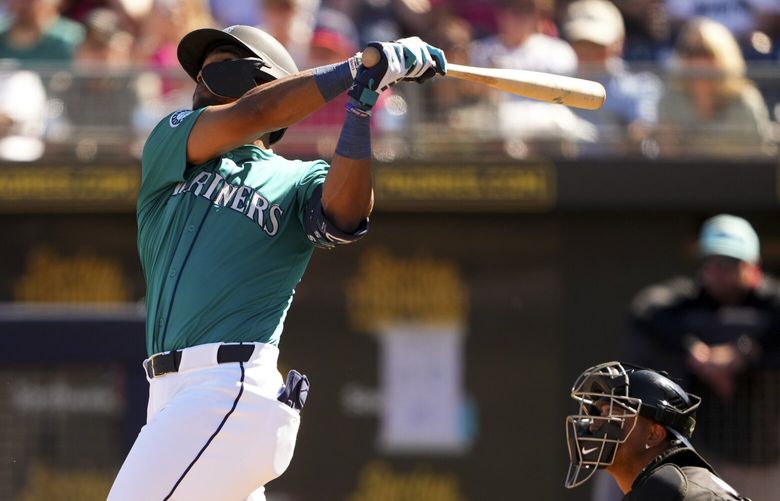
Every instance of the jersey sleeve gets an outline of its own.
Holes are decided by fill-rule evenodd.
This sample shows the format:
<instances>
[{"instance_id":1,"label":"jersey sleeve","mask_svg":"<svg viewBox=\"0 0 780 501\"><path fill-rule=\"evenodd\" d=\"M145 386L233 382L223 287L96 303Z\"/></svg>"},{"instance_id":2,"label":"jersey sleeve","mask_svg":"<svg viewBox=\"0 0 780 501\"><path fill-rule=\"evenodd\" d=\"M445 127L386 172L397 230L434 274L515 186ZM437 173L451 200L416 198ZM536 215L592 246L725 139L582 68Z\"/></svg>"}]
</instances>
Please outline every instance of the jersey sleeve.
<instances>
[{"instance_id":1,"label":"jersey sleeve","mask_svg":"<svg viewBox=\"0 0 780 501\"><path fill-rule=\"evenodd\" d=\"M298 187L299 201L306 202L317 187L323 184L330 168L329 164L321 159L313 162L307 162L299 180Z\"/></svg>"},{"instance_id":2,"label":"jersey sleeve","mask_svg":"<svg viewBox=\"0 0 780 501\"><path fill-rule=\"evenodd\" d=\"M167 190L174 184L183 180L187 163L186 159L187 141L192 128L203 109L198 110L185 110L174 112L159 122L149 136L144 146L142 157L142 165L141 184L138 199L138 208L142 207L158 196L160 192Z\"/></svg>"},{"instance_id":3,"label":"jersey sleeve","mask_svg":"<svg viewBox=\"0 0 780 501\"><path fill-rule=\"evenodd\" d=\"M316 160L313 162L304 162L305 166L298 182L296 196L296 206L298 211L297 216L302 225L305 225L307 207L312 196L316 193L321 193L323 184L330 168L329 164L323 160Z\"/></svg>"},{"instance_id":4,"label":"jersey sleeve","mask_svg":"<svg viewBox=\"0 0 780 501\"><path fill-rule=\"evenodd\" d=\"M312 162L307 162L297 185L297 215L299 220L303 222L305 215L305 207L317 188L322 186L324 182L330 167L326 162L319 160Z\"/></svg>"}]
</instances>

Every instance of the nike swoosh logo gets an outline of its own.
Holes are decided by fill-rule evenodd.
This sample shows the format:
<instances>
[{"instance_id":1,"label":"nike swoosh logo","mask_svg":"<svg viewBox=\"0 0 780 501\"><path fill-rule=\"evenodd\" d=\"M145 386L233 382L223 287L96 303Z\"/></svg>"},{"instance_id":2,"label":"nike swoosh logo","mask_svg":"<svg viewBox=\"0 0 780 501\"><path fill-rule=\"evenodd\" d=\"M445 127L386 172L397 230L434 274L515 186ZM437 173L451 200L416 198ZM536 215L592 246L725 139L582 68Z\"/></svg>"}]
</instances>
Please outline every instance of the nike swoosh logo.
<instances>
[{"instance_id":1,"label":"nike swoosh logo","mask_svg":"<svg viewBox=\"0 0 780 501\"><path fill-rule=\"evenodd\" d=\"M586 455L591 453L598 449L598 447L594 447L589 449L583 448L582 451L583 455Z\"/></svg>"}]
</instances>

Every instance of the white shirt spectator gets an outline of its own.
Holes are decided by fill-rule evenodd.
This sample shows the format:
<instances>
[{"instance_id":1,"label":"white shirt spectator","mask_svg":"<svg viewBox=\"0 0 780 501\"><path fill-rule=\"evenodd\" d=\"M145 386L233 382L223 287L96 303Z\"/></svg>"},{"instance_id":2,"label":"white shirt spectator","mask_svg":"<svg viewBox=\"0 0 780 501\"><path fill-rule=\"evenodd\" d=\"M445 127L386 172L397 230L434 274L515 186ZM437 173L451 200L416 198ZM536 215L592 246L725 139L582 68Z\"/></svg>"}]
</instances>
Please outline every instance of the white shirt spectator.
<instances>
[{"instance_id":1,"label":"white shirt spectator","mask_svg":"<svg viewBox=\"0 0 780 501\"><path fill-rule=\"evenodd\" d=\"M470 50L471 64L475 66L499 68L508 68L547 72L559 74L572 74L576 71L577 63L576 55L568 43L560 39L551 37L547 35L537 33L532 35L522 44L516 47L507 47L495 36L475 41Z\"/></svg>"},{"instance_id":2,"label":"white shirt spectator","mask_svg":"<svg viewBox=\"0 0 780 501\"><path fill-rule=\"evenodd\" d=\"M499 91L494 96L497 102L497 133L505 139L554 140L592 141L595 137L595 130L593 126L580 119L566 106L532 100ZM546 72L567 75L575 73L577 68L577 57L570 45L563 40L535 32L523 44L513 47L507 47L498 37L494 36L475 41L470 48L470 65L482 67L504 68Z\"/></svg>"},{"instance_id":3,"label":"white shirt spectator","mask_svg":"<svg viewBox=\"0 0 780 501\"><path fill-rule=\"evenodd\" d=\"M47 109L47 101L46 94L42 81L36 73L26 70L8 70L0 69L0 118L3 124L0 128L0 159L15 161L34 161L42 156L44 148L42 138L46 127Z\"/></svg>"}]
</instances>

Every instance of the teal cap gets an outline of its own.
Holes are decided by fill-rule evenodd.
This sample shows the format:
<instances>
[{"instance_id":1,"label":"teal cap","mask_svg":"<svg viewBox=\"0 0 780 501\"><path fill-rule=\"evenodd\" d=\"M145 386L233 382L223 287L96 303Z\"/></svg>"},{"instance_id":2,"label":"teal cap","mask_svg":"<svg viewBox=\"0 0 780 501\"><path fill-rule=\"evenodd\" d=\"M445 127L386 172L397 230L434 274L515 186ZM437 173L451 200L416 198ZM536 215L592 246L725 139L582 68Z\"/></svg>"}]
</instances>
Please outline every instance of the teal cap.
<instances>
[{"instance_id":1,"label":"teal cap","mask_svg":"<svg viewBox=\"0 0 780 501\"><path fill-rule=\"evenodd\" d=\"M715 255L730 257L754 264L758 263L760 253L759 238L752 226L744 219L732 215L722 214L710 218L703 223L701 230L699 242L699 252L702 257Z\"/></svg>"}]
</instances>

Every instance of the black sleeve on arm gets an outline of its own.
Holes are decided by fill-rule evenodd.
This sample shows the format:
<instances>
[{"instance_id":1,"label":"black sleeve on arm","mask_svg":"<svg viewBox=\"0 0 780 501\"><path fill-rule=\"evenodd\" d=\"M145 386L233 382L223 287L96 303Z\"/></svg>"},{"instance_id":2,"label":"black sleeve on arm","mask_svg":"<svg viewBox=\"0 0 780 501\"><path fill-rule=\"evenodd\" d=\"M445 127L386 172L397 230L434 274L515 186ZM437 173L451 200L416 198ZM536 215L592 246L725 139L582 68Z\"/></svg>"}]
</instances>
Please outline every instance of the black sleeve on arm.
<instances>
[{"instance_id":1,"label":"black sleeve on arm","mask_svg":"<svg viewBox=\"0 0 780 501\"><path fill-rule=\"evenodd\" d=\"M322 205L322 186L320 185L315 189L305 205L304 210L303 226L309 240L318 248L331 249L339 245L345 245L356 241L362 238L368 231L368 219L364 220L353 233L344 232L335 226L325 215Z\"/></svg>"}]
</instances>

